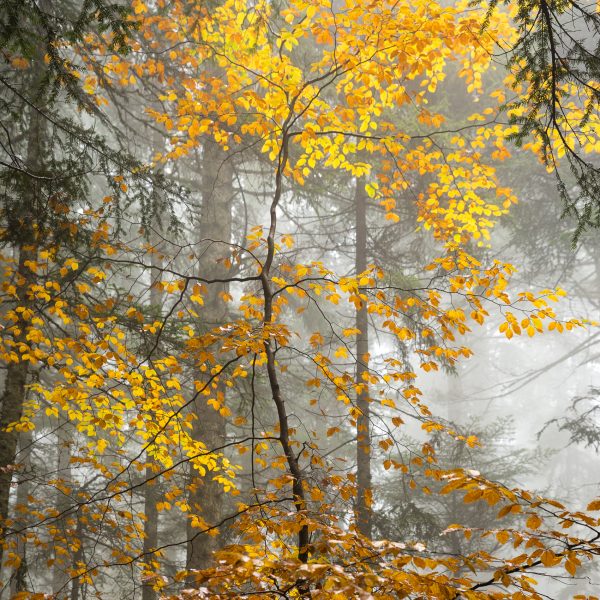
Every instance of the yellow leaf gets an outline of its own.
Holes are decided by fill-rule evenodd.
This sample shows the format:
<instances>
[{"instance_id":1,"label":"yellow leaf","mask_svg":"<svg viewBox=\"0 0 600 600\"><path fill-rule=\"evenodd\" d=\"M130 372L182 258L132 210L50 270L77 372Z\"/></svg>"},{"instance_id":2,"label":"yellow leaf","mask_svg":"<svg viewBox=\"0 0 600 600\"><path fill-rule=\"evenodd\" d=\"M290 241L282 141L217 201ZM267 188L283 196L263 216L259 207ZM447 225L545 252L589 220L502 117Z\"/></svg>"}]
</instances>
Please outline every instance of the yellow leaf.
<instances>
[{"instance_id":1,"label":"yellow leaf","mask_svg":"<svg viewBox=\"0 0 600 600\"><path fill-rule=\"evenodd\" d=\"M589 511L596 511L600 510L600 499L596 499L588 504L587 509Z\"/></svg>"},{"instance_id":2,"label":"yellow leaf","mask_svg":"<svg viewBox=\"0 0 600 600\"><path fill-rule=\"evenodd\" d=\"M551 567L555 565L560 562L560 558L555 555L551 550L547 549L541 554L540 559L543 565L547 567Z\"/></svg>"},{"instance_id":3,"label":"yellow leaf","mask_svg":"<svg viewBox=\"0 0 600 600\"><path fill-rule=\"evenodd\" d=\"M334 353L336 358L347 358L348 356L348 351L346 347L344 346L340 346Z\"/></svg>"},{"instance_id":4,"label":"yellow leaf","mask_svg":"<svg viewBox=\"0 0 600 600\"><path fill-rule=\"evenodd\" d=\"M529 517L526 522L526 526L530 529L537 529L541 526L542 522L542 520L539 516L534 514Z\"/></svg>"},{"instance_id":5,"label":"yellow leaf","mask_svg":"<svg viewBox=\"0 0 600 600\"><path fill-rule=\"evenodd\" d=\"M569 559L565 562L565 568L567 571L571 576L575 576L577 569L577 564L573 561Z\"/></svg>"},{"instance_id":6,"label":"yellow leaf","mask_svg":"<svg viewBox=\"0 0 600 600\"><path fill-rule=\"evenodd\" d=\"M147 6L140 0L135 0L134 5L134 10L135 14L142 14L147 12L148 10Z\"/></svg>"},{"instance_id":7,"label":"yellow leaf","mask_svg":"<svg viewBox=\"0 0 600 600\"><path fill-rule=\"evenodd\" d=\"M496 534L496 538L498 542L502 545L506 544L509 540L510 539L510 535L507 531L501 530L503 531L498 531Z\"/></svg>"}]
</instances>

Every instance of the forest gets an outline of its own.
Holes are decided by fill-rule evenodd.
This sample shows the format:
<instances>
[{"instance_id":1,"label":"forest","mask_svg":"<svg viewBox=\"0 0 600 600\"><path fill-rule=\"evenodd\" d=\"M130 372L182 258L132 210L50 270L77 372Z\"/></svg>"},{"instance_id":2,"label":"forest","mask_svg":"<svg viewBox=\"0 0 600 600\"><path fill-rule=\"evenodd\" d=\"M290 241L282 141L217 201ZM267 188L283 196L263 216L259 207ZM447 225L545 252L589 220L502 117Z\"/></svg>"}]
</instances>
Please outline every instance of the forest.
<instances>
[{"instance_id":1,"label":"forest","mask_svg":"<svg viewBox=\"0 0 600 600\"><path fill-rule=\"evenodd\" d=\"M0 599L111 600L281 599L385 600L599 600L600 583L600 4L578 0L0 0Z\"/></svg>"}]
</instances>

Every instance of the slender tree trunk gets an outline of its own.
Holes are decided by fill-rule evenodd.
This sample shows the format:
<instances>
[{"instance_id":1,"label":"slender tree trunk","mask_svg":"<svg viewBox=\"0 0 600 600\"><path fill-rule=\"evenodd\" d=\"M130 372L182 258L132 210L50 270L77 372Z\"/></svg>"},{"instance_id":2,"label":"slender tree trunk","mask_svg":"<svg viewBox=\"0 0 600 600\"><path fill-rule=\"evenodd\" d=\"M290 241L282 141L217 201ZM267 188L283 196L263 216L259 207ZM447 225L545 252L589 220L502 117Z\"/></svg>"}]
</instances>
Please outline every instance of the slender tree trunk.
<instances>
[{"instance_id":1,"label":"slender tree trunk","mask_svg":"<svg viewBox=\"0 0 600 600\"><path fill-rule=\"evenodd\" d=\"M14 518L15 524L18 529L22 529L27 526L29 521L28 514L28 499L31 489L31 458L32 434L30 430L20 433L19 438L20 470L18 481L16 504L16 513ZM15 552L20 560L19 566L14 571L10 580L10 596L11 598L19 592L26 590L26 582L28 567L25 538L24 535L18 535L16 542L16 547Z\"/></svg>"},{"instance_id":2,"label":"slender tree trunk","mask_svg":"<svg viewBox=\"0 0 600 600\"><path fill-rule=\"evenodd\" d=\"M590 290L590 299L595 307L598 308L600 307L600 241L591 245L591 249L590 251L594 265L594 272L595 278L594 286L593 290Z\"/></svg>"},{"instance_id":3,"label":"slender tree trunk","mask_svg":"<svg viewBox=\"0 0 600 600\"><path fill-rule=\"evenodd\" d=\"M71 565L67 564L66 560L69 554L68 550L73 532L70 526L70 520L75 517L66 514L71 505L71 498L64 490L56 489L55 496L55 505L58 515L61 515L56 523L56 528L59 532L54 537L54 544L62 547L66 552L59 552L55 550L52 577L52 592L56 598L68 598L68 588L70 577L67 570L70 565L76 567L75 563L71 559ZM71 437L68 430L69 424L65 419L58 423L57 432L57 472L56 476L67 488L71 489L72 482L70 461L71 457ZM78 543L83 543L80 538Z\"/></svg>"},{"instance_id":4,"label":"slender tree trunk","mask_svg":"<svg viewBox=\"0 0 600 600\"><path fill-rule=\"evenodd\" d=\"M464 417L464 402L463 404L464 392L463 381L461 375L462 368L460 363L456 365L456 373L447 374L447 402L448 420L452 423L457 424L461 424Z\"/></svg>"},{"instance_id":5,"label":"slender tree trunk","mask_svg":"<svg viewBox=\"0 0 600 600\"><path fill-rule=\"evenodd\" d=\"M19 432L14 429L7 431L8 427L22 418L29 367L29 361L21 359L17 362L9 362L7 367L4 392L2 396L0 416L0 528L5 529L9 516L9 507L10 491L19 436ZM34 256L30 250L20 249L17 271L17 286L18 306L26 307L30 304L26 294L29 283L30 270L24 264ZM21 316L14 328L19 332L14 335L15 348L18 353L19 343L27 344L26 335L27 322ZM0 564L2 564L3 548L0 544Z\"/></svg>"},{"instance_id":6,"label":"slender tree trunk","mask_svg":"<svg viewBox=\"0 0 600 600\"><path fill-rule=\"evenodd\" d=\"M267 335L264 344L267 366L267 372L272 399L277 411L279 431L279 441L286 458L288 469L292 479L292 491L296 510L299 515L306 510L306 501L304 485L304 475L297 456L293 450L287 411L284 398L279 382L276 365L274 344L271 338ZM271 284L271 271L275 255L275 237L277 229L277 209L283 193L283 175L288 162L289 134L289 127L293 113L291 109L282 127L282 143L275 180L275 189L270 208L270 223L267 238L267 254L263 263L260 278L264 301L263 327L269 325L274 321L273 304L274 295ZM310 534L307 524L302 524L297 533L297 542L298 546L297 555L299 561L304 564L308 563L310 555ZM311 594L309 583L303 577L299 577L295 584L301 598L309 598Z\"/></svg>"},{"instance_id":7,"label":"slender tree trunk","mask_svg":"<svg viewBox=\"0 0 600 600\"><path fill-rule=\"evenodd\" d=\"M204 147L202 171L202 205L200 229L201 247L200 275L207 278L227 278L227 273L222 260L230 254L231 226L231 206L233 195L233 163L215 142L207 142ZM222 489L220 484L214 481L210 472L201 478L192 468L190 484L190 504L192 512L200 515L209 526L218 525L222 518ZM196 401L195 410L197 418L194 422L193 435L205 444L208 450L221 446L225 438L225 421L218 411L206 403L206 397L201 396ZM213 554L222 544L221 537L198 533L198 529L188 526L187 569L194 570L206 568L211 564ZM226 319L226 305L222 298L222 293L228 291L228 283L214 283L208 285L201 313L203 328L210 329L216 327ZM225 385L218 384L210 391L223 403L225 396Z\"/></svg>"},{"instance_id":8,"label":"slender tree trunk","mask_svg":"<svg viewBox=\"0 0 600 600\"><path fill-rule=\"evenodd\" d=\"M356 381L357 389L356 400L357 406L360 411L357 421L357 501L356 511L357 528L360 533L369 538L372 534L371 487L371 447L370 424L370 403L368 383L367 379L369 370L369 331L367 305L364 300L356 311L356 328L361 332L357 334L356 349ZM367 269L367 197L364 187L364 180L357 178L355 194L355 221L356 229L355 271L358 275ZM359 288L361 295L366 292Z\"/></svg>"},{"instance_id":9,"label":"slender tree trunk","mask_svg":"<svg viewBox=\"0 0 600 600\"><path fill-rule=\"evenodd\" d=\"M151 565L154 560L153 550L157 548L158 544L158 513L157 508L158 494L156 479L146 483L144 487L144 512L145 516L144 529L144 539L143 544L144 562L150 566L148 568L151 573L155 572ZM153 587L153 582L151 578L149 581L144 580L142 586L142 600L156 600L157 595ZM147 467L145 472L147 480L151 478L154 474L151 468Z\"/></svg>"},{"instance_id":10,"label":"slender tree trunk","mask_svg":"<svg viewBox=\"0 0 600 600\"><path fill-rule=\"evenodd\" d=\"M157 503L159 499L158 486L158 480L153 478L155 474L151 466L147 466L145 471L146 483L144 487L144 516L145 514L143 547L144 561L149 565L147 568L151 575L154 571L151 564L155 559L153 552L158 546L158 527L159 517L157 507ZM163 299L163 295L159 288L155 285L161 278L163 265L163 261L159 254L161 246L157 235L152 235L154 251L151 256L152 269L151 274L150 301L152 313L156 315L156 319L160 320ZM142 583L142 600L156 600L157 595L153 587L153 581L151 579Z\"/></svg>"},{"instance_id":11,"label":"slender tree trunk","mask_svg":"<svg viewBox=\"0 0 600 600\"><path fill-rule=\"evenodd\" d=\"M82 587L79 577L75 577L72 581L71 587L70 600L79 600L80 591ZM77 565L85 560L83 543L80 543L77 548L73 557L73 564ZM82 524L78 512L75 517L77 520L75 532L79 540L81 540L83 532ZM85 592L84 597L85 599Z\"/></svg>"}]
</instances>

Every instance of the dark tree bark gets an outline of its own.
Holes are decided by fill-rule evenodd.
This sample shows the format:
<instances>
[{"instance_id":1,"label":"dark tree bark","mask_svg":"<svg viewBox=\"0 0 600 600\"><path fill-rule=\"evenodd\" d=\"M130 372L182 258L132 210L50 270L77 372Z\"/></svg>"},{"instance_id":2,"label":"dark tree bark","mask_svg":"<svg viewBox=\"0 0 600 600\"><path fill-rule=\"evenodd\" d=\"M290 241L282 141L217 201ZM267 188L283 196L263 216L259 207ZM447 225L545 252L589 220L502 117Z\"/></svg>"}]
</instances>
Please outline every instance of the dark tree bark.
<instances>
[{"instance_id":1,"label":"dark tree bark","mask_svg":"<svg viewBox=\"0 0 600 600\"><path fill-rule=\"evenodd\" d=\"M27 347L27 330L29 323L23 312L18 312L19 319L12 328L15 353L19 357L17 361L10 361L7 366L4 392L1 399L0 418L0 528L4 529L9 516L9 503L13 469L16 455L19 433L15 428L7 432L8 427L22 418L30 362L21 359L20 345ZM12 223L18 223L20 240L16 245L18 260L15 278L16 298L14 306L29 309L31 302L28 293L32 272L27 265L28 261L35 261L37 254L36 210L43 206L40 182L34 177L27 177L28 189L24 191L22 200L18 202L14 200L5 210L14 212L9 216ZM35 175L41 172L46 150L47 122L34 107L30 107L29 114L26 153L26 162L27 172ZM31 87L34 91L40 87L43 75L43 57L38 53L33 60ZM3 558L3 548L0 544L0 566Z\"/></svg>"},{"instance_id":2,"label":"dark tree bark","mask_svg":"<svg viewBox=\"0 0 600 600\"><path fill-rule=\"evenodd\" d=\"M9 518L9 505L10 493L19 436L19 431L15 429L7 430L11 424L18 422L23 414L29 368L29 361L19 359L19 361L8 363L6 372L5 387L1 402L0 419L0 526L4 529ZM17 272L17 286L18 306L27 308L30 303L27 297L30 271L24 264L35 256L30 249L20 248ZM26 336L28 324L21 315L15 327L14 343L18 353L19 344L27 344ZM0 544L0 565L3 557L3 548Z\"/></svg>"}]
</instances>

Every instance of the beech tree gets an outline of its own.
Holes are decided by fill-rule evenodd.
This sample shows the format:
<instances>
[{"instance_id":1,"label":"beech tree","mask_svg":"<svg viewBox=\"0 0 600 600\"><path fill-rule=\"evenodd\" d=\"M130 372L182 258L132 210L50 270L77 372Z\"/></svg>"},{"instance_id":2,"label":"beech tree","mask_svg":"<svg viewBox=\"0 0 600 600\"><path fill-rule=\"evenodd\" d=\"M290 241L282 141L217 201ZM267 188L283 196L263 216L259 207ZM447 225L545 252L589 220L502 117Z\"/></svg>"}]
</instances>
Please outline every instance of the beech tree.
<instances>
[{"instance_id":1,"label":"beech tree","mask_svg":"<svg viewBox=\"0 0 600 600\"><path fill-rule=\"evenodd\" d=\"M489 90L487 78L498 46L536 53L541 40L521 47L523 5L512 26L509 12L498 7L381 1L338 4L324 0L194 2L134 1L126 8L84 2L72 32L62 36L46 34L59 19L53 9L32 4L37 30L48 42L29 55L20 35L5 44L12 77L52 82L49 93L28 100L11 81L6 87L30 108L25 119L10 126L28 132L25 163L7 140L5 178L26 177L27 186L11 185L3 203L4 238L1 355L7 371L2 407L0 518L4 566L17 597L108 595L186 598L542 598L538 576L571 576L600 549L599 499L582 510L439 459L440 437L464 450L479 445L478 438L433 415L420 386L420 374L454 366L471 355L465 337L495 314L504 337L569 331L589 324L554 311L563 289L518 290L511 280L516 267L477 250L492 245L494 227L518 199L502 181L496 165L511 155L510 139L521 141L550 166L549 153L570 151L560 133L574 118L586 135L594 136L592 110L572 106L573 116L550 114L554 134L534 125L546 100L538 101L544 72L515 60L506 81ZM445 523L444 533L469 540L455 552L408 535L401 540L374 539L373 515L378 499L373 473L401 472L410 489L486 504L495 522ZM329 177L353 200L354 253L346 265L335 247L312 249L284 228L283 214L312 210L296 190ZM432 253L410 277L390 276L367 250L371 214L393 227L419 231ZM120 110L124 97L134 98L140 121L160 132L150 165L112 151L115 126L103 111ZM19 434L30 434L33 449L51 434L69 449L57 455L59 473L40 463L31 486L25 487L29 456L16 453ZM477 108L458 126L440 97L448 80L463 87ZM190 169L202 204L198 221L186 196L163 182ZM87 113L104 136L56 116L63 98ZM411 425L423 436L409 455L400 451L401 435ZM349 432L355 451L349 465L338 452ZM6 23L19 29L23 16L10 3ZM574 84L553 77L550 111L556 110L557 86ZM70 170L81 160L84 172L63 182L66 161ZM43 565L49 549L56 576L47 582ZM316 196L312 204L329 214L336 209ZM248 228L243 237L233 229L241 214ZM510 89L519 95L502 121ZM22 199L34 198L32 210L20 212ZM63 140L48 153L46 140ZM583 86L595 86L592 71ZM296 316L311 309L304 324Z\"/></svg>"}]
</instances>

